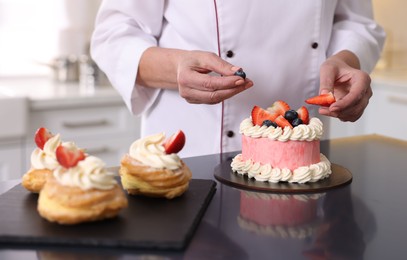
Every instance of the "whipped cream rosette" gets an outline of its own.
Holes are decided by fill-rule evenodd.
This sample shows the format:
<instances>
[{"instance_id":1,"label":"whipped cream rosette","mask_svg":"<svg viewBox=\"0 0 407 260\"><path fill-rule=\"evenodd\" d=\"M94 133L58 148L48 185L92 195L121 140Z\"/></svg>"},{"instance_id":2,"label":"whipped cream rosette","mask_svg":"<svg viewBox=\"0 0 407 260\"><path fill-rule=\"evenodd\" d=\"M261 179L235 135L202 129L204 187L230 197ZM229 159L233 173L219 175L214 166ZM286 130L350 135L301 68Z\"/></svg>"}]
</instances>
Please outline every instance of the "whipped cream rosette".
<instances>
[{"instance_id":1,"label":"whipped cream rosette","mask_svg":"<svg viewBox=\"0 0 407 260\"><path fill-rule=\"evenodd\" d=\"M129 151L129 155L143 164L154 168L161 169L165 168L173 170L177 169L181 167L181 160L177 153L171 153L169 154L165 152L164 142L165 140L165 133L159 133L157 134L148 136L144 138L134 141L130 147Z\"/></svg>"}]
</instances>

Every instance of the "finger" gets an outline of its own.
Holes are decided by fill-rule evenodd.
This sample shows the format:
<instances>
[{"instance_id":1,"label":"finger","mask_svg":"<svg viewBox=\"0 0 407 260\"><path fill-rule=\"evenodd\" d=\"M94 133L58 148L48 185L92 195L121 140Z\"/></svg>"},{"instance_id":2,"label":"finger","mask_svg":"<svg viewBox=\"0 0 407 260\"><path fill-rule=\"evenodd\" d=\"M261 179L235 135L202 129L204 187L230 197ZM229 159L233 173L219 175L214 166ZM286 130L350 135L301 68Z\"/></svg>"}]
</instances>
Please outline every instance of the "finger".
<instances>
[{"instance_id":1,"label":"finger","mask_svg":"<svg viewBox=\"0 0 407 260\"><path fill-rule=\"evenodd\" d=\"M356 106L364 98L368 99L371 97L372 93L370 85L371 81L369 76L365 73L361 71L356 72L358 73L354 73L350 81L351 85L347 94L330 106L330 111L332 112L337 111L341 111L349 107Z\"/></svg>"},{"instance_id":2,"label":"finger","mask_svg":"<svg viewBox=\"0 0 407 260\"><path fill-rule=\"evenodd\" d=\"M363 113L369 102L369 98L365 98L355 105L356 106L350 107L338 113L338 118L343 121L349 121L354 122L360 118L363 114Z\"/></svg>"},{"instance_id":3,"label":"finger","mask_svg":"<svg viewBox=\"0 0 407 260\"><path fill-rule=\"evenodd\" d=\"M216 104L221 102L247 89L253 86L252 84L245 84L232 89L223 89L210 92L208 91L201 91L197 89L190 88L185 90L185 92L181 93L180 91L180 95L184 98L190 103L197 104Z\"/></svg>"},{"instance_id":4,"label":"finger","mask_svg":"<svg viewBox=\"0 0 407 260\"><path fill-rule=\"evenodd\" d=\"M190 73L180 74L178 77L178 84L181 86L188 86L189 88L193 88L202 91L208 91L210 92L218 90L227 89L232 89L240 86L249 85L254 83L249 79L244 80L238 76L233 76L223 77L215 75L209 74L204 74L196 72L192 72Z\"/></svg>"},{"instance_id":5,"label":"finger","mask_svg":"<svg viewBox=\"0 0 407 260\"><path fill-rule=\"evenodd\" d=\"M328 116L338 118L339 114L338 112L331 112L328 107L320 107L319 110L319 114L326 116Z\"/></svg>"},{"instance_id":6,"label":"finger","mask_svg":"<svg viewBox=\"0 0 407 260\"><path fill-rule=\"evenodd\" d=\"M318 112L322 115L328 116L335 117L341 120L342 121L349 121L353 122L359 119L362 115L369 102L368 98L364 98L358 103L353 106L347 108L343 110L337 111L331 111L331 109L327 107L325 108L320 108Z\"/></svg>"},{"instance_id":7,"label":"finger","mask_svg":"<svg viewBox=\"0 0 407 260\"><path fill-rule=\"evenodd\" d=\"M202 52L201 53L204 57L201 58L203 65L204 68L210 71L213 71L221 75L228 76L232 76L236 71L240 69L240 67L235 66L224 60L214 53Z\"/></svg>"},{"instance_id":8,"label":"finger","mask_svg":"<svg viewBox=\"0 0 407 260\"><path fill-rule=\"evenodd\" d=\"M321 66L320 71L320 89L319 93L321 94L331 92L335 91L334 90L334 85L338 71L337 67L333 66L329 63L325 63Z\"/></svg>"},{"instance_id":9,"label":"finger","mask_svg":"<svg viewBox=\"0 0 407 260\"><path fill-rule=\"evenodd\" d=\"M359 119L362 115L369 102L369 98L363 98L360 102L351 107L347 107L347 108L341 111L335 112L329 112L330 115L334 115L342 121L349 121L353 122Z\"/></svg>"}]
</instances>

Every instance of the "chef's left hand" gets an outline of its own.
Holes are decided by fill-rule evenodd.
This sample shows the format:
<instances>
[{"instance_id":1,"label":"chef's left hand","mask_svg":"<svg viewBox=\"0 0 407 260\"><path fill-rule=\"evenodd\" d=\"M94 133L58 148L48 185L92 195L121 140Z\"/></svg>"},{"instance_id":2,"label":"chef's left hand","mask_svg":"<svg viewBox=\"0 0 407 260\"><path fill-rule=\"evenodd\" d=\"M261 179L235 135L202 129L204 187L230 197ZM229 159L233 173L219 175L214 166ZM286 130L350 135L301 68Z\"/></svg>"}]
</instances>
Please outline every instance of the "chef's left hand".
<instances>
[{"instance_id":1,"label":"chef's left hand","mask_svg":"<svg viewBox=\"0 0 407 260\"><path fill-rule=\"evenodd\" d=\"M349 121L354 122L360 118L368 104L373 93L370 85L371 80L368 74L360 69L359 61L355 54L349 51L342 51L330 57L321 65L320 72L320 93L333 92L336 99L336 102L329 107L321 107L318 112L323 115L339 118L342 121Z\"/></svg>"}]
</instances>

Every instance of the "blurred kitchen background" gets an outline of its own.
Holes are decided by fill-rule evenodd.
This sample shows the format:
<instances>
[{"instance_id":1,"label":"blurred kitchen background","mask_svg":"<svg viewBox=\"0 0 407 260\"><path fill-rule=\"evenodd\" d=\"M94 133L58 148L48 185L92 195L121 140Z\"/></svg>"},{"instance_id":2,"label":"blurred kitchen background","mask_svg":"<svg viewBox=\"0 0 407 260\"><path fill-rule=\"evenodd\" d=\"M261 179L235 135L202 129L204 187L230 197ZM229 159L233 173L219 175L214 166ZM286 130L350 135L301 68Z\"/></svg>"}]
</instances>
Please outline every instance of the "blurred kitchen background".
<instances>
[{"instance_id":1,"label":"blurred kitchen background","mask_svg":"<svg viewBox=\"0 0 407 260\"><path fill-rule=\"evenodd\" d=\"M130 143L139 137L140 120L129 113L119 95L113 90L105 76L89 58L89 42L96 13L101 0L0 0L0 180L20 178L30 166L30 155L35 146L32 136L38 127L45 126L55 133L60 133L63 141L74 140L81 147L86 147L88 152L102 158L110 166L117 166L122 154L126 152ZM356 123L344 123L332 118L326 137L333 138L375 133L401 139L407 140L407 121L404 117L407 113L407 17L407 0L373 0L376 18L386 31L388 36L382 57L372 75L374 96L363 117Z\"/></svg>"}]
</instances>

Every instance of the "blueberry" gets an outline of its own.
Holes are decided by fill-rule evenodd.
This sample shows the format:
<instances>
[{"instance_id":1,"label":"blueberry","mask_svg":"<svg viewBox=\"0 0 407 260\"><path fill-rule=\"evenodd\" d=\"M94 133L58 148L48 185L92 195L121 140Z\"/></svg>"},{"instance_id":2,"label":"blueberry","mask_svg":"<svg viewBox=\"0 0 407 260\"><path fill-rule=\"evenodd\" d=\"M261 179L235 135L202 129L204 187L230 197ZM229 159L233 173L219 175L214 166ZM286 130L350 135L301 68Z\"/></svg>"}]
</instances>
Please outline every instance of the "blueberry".
<instances>
[{"instance_id":1,"label":"blueberry","mask_svg":"<svg viewBox=\"0 0 407 260\"><path fill-rule=\"evenodd\" d=\"M284 118L288 120L291 123L294 119L298 118L298 113L294 110L289 110L285 112Z\"/></svg>"},{"instance_id":2,"label":"blueberry","mask_svg":"<svg viewBox=\"0 0 407 260\"><path fill-rule=\"evenodd\" d=\"M268 126L266 127L274 126L272 127L277 127L277 124L276 123L271 121L272 120L264 120L262 124L263 125Z\"/></svg>"},{"instance_id":3,"label":"blueberry","mask_svg":"<svg viewBox=\"0 0 407 260\"><path fill-rule=\"evenodd\" d=\"M244 80L246 78L246 74L241 68L235 72L234 75L242 77Z\"/></svg>"},{"instance_id":4,"label":"blueberry","mask_svg":"<svg viewBox=\"0 0 407 260\"><path fill-rule=\"evenodd\" d=\"M295 118L291 123L293 127L295 127L304 123L303 122L300 118Z\"/></svg>"}]
</instances>

